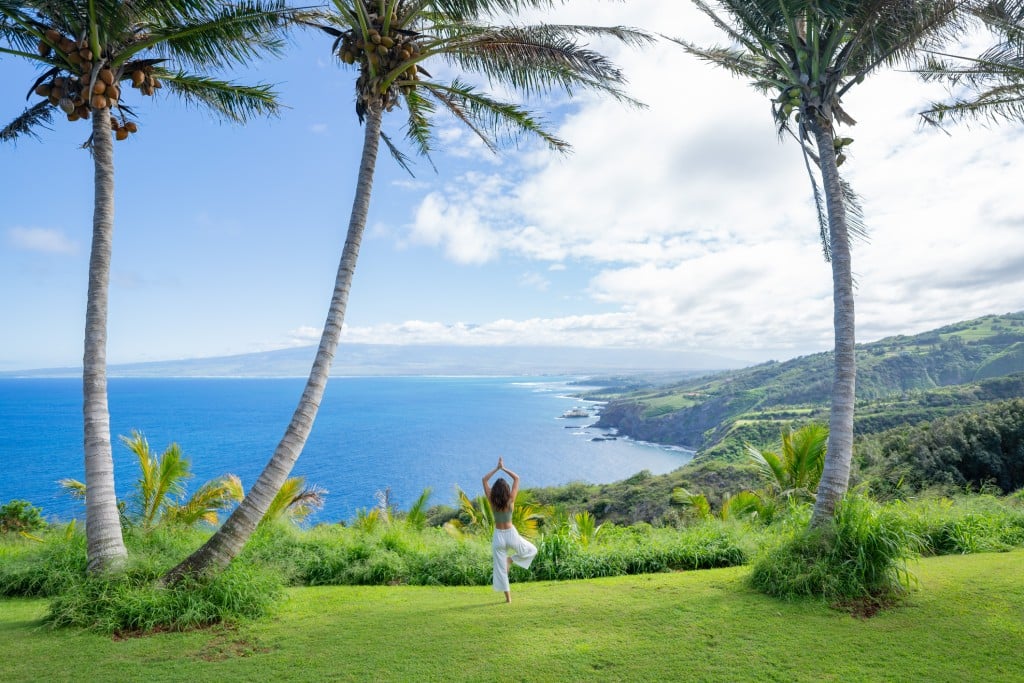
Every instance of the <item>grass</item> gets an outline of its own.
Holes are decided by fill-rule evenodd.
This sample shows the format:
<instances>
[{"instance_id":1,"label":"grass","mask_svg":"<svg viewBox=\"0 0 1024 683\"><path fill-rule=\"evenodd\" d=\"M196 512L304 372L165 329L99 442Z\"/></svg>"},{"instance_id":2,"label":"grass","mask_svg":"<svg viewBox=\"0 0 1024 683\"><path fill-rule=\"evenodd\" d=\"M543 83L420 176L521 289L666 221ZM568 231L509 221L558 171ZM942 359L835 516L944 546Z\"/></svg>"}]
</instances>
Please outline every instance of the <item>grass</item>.
<instances>
[{"instance_id":1,"label":"grass","mask_svg":"<svg viewBox=\"0 0 1024 683\"><path fill-rule=\"evenodd\" d=\"M902 605L864 621L815 601L779 601L748 588L746 567L565 582L539 582L513 585L513 605L500 605L501 596L485 587L294 587L277 617L240 626L119 640L75 629L52 630L40 624L47 604L43 599L0 599L0 642L4 642L4 681L138 680L157 681L316 681L492 681L500 678L525 681L662 680L715 681L1020 681L1020 654L1024 647L1024 551L927 558L910 565L920 583Z\"/></svg>"}]
</instances>

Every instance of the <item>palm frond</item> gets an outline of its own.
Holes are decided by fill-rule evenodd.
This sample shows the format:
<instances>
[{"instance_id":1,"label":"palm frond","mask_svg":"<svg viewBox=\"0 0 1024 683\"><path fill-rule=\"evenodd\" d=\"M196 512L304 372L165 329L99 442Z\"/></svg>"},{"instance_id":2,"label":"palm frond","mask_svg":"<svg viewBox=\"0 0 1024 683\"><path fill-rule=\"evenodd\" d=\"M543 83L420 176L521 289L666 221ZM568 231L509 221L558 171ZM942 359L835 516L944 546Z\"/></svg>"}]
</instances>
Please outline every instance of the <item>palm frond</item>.
<instances>
[{"instance_id":1,"label":"palm frond","mask_svg":"<svg viewBox=\"0 0 1024 683\"><path fill-rule=\"evenodd\" d=\"M421 529L426 526L427 519L426 512L428 503L432 493L432 489L427 486L410 508L406 515L406 523L415 528Z\"/></svg>"},{"instance_id":2,"label":"palm frond","mask_svg":"<svg viewBox=\"0 0 1024 683\"><path fill-rule=\"evenodd\" d=\"M0 131L0 142L15 142L19 137L27 136L39 139L38 128L49 129L53 119L54 107L45 99L27 108L17 117Z\"/></svg>"},{"instance_id":3,"label":"palm frond","mask_svg":"<svg viewBox=\"0 0 1024 683\"><path fill-rule=\"evenodd\" d=\"M232 506L243 498L244 493L241 481L236 475L229 474L205 483L182 504L171 504L167 506L162 517L163 521L184 526L192 526L202 521L214 525L218 520L218 513Z\"/></svg>"},{"instance_id":4,"label":"palm frond","mask_svg":"<svg viewBox=\"0 0 1024 683\"><path fill-rule=\"evenodd\" d=\"M81 481L71 478L63 478L57 482L64 492L68 494L77 500L85 501L86 497L86 485Z\"/></svg>"},{"instance_id":5,"label":"palm frond","mask_svg":"<svg viewBox=\"0 0 1024 683\"><path fill-rule=\"evenodd\" d=\"M173 73L160 70L161 80L169 91L182 98L186 103L194 105L205 105L225 119L233 122L242 123L259 116L276 115L280 112L281 107L276 98L276 94L269 85L243 85L207 77L187 74L182 72Z\"/></svg>"},{"instance_id":6,"label":"palm frond","mask_svg":"<svg viewBox=\"0 0 1024 683\"><path fill-rule=\"evenodd\" d=\"M198 15L184 15L179 22L167 22L153 27L144 40L121 53L127 58L142 50L154 47L164 50L179 64L192 69L223 68L231 64L244 64L261 57L280 54L284 44L279 34L285 17L290 11L281 0L245 0L241 2L219 5L214 11Z\"/></svg>"},{"instance_id":7,"label":"palm frond","mask_svg":"<svg viewBox=\"0 0 1024 683\"><path fill-rule=\"evenodd\" d=\"M499 145L515 138L517 134L526 133L537 136L553 150L565 153L569 148L568 143L548 132L540 121L536 120L531 113L512 103L501 102L477 91L468 85L456 80L449 85L428 82L421 85L454 116L473 131L489 149L496 150Z\"/></svg>"}]
</instances>

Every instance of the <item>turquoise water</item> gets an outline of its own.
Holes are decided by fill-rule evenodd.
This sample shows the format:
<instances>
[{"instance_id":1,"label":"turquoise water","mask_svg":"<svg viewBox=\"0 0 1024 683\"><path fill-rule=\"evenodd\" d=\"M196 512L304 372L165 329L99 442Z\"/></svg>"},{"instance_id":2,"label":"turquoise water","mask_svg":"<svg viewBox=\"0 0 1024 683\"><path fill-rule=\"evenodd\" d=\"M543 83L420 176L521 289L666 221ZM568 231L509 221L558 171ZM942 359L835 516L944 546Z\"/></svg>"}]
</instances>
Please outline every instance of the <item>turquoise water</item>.
<instances>
[{"instance_id":1,"label":"turquoise water","mask_svg":"<svg viewBox=\"0 0 1024 683\"><path fill-rule=\"evenodd\" d=\"M477 496L481 477L500 456L522 477L523 486L549 486L575 481L606 483L622 479L644 469L663 474L690 460L692 452L623 440L591 441L603 433L584 427L594 420L559 418L566 409L584 403L568 395L577 388L558 378L359 378L332 378L309 441L293 472L330 491L316 521L351 519L357 509L373 506L376 492L389 487L393 503L405 510L427 486L433 489L432 503L454 504L456 485ZM138 472L134 456L116 438L136 429L144 433L154 451L161 452L173 441L180 444L196 475L188 489L228 472L239 475L246 487L252 484L282 435L304 385L300 379L112 379L108 383L118 496L128 496ZM0 379L0 459L6 476L0 478L0 503L19 497L43 507L44 515L64 519L84 514L83 506L61 492L55 481L65 477L85 479L82 461L81 382L77 379Z\"/></svg>"}]
</instances>

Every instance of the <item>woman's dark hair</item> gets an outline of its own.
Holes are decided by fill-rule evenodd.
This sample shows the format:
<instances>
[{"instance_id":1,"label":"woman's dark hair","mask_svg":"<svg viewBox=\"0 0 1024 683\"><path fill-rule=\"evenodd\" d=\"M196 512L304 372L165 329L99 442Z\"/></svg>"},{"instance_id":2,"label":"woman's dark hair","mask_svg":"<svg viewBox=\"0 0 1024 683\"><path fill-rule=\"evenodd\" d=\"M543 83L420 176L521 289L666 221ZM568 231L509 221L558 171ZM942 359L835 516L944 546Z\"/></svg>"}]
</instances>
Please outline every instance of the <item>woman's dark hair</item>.
<instances>
[{"instance_id":1,"label":"woman's dark hair","mask_svg":"<svg viewBox=\"0 0 1024 683\"><path fill-rule=\"evenodd\" d=\"M511 502L511 490L508 484L504 478L498 478L492 486L490 493L490 501L493 509L497 511L505 511L509 509Z\"/></svg>"}]
</instances>

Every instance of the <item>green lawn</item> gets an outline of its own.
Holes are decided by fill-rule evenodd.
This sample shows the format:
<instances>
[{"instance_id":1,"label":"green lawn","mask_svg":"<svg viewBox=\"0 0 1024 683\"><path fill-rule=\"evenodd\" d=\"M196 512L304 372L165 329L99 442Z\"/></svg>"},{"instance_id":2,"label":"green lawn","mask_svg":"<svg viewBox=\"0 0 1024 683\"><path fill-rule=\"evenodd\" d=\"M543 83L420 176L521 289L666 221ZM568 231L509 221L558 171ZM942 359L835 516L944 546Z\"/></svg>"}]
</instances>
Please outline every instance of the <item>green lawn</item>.
<instances>
[{"instance_id":1,"label":"green lawn","mask_svg":"<svg viewBox=\"0 0 1024 683\"><path fill-rule=\"evenodd\" d=\"M781 602L749 590L743 583L747 567L583 581L513 585L514 604L506 607L489 588L369 587L296 588L275 618L234 628L117 639L74 630L52 630L39 624L47 603L42 600L0 600L0 641L3 645L2 681L385 681L607 681L1021 681L1024 677L1024 549L1010 553L930 558L913 565L920 584L905 605L864 620L813 602Z\"/></svg>"}]
</instances>

